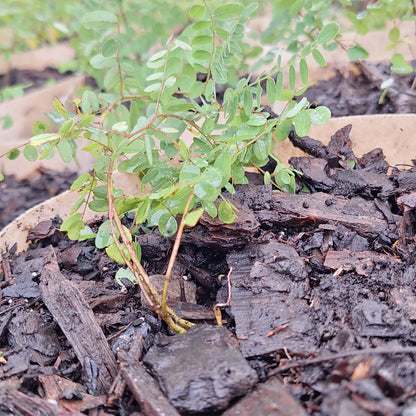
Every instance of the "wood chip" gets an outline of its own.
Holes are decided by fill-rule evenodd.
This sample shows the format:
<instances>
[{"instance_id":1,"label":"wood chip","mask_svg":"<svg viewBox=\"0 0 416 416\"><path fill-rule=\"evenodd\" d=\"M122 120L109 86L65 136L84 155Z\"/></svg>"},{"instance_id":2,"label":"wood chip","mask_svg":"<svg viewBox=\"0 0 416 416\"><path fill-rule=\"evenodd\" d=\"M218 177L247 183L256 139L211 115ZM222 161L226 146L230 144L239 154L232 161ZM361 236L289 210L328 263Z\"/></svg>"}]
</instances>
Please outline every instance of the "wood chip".
<instances>
[{"instance_id":1,"label":"wood chip","mask_svg":"<svg viewBox=\"0 0 416 416\"><path fill-rule=\"evenodd\" d=\"M117 365L113 354L101 329L96 321L92 310L78 289L60 273L59 268L53 248L50 246L46 256L44 269L42 270L40 287L43 301L49 310L74 349L76 355L90 379L90 389L90 393L98 394L107 392L111 385L113 380L117 373Z\"/></svg>"}]
</instances>

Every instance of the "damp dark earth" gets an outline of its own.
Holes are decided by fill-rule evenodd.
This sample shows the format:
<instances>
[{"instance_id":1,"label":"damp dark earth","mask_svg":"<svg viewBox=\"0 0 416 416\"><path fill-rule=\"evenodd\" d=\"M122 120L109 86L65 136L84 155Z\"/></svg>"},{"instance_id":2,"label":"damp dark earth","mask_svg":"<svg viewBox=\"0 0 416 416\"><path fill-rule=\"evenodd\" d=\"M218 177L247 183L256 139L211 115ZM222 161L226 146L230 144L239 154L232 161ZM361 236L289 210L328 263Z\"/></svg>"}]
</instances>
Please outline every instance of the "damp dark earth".
<instances>
[{"instance_id":1,"label":"damp dark earth","mask_svg":"<svg viewBox=\"0 0 416 416\"><path fill-rule=\"evenodd\" d=\"M416 268L416 166L400 170L387 164L381 147L358 158L353 154L350 124L334 133L328 146L315 139L290 136L291 141L311 156L291 158L290 163L299 173L296 194L284 194L263 183L261 175L249 174L250 185L238 187L234 199L239 214L235 223L227 226L205 215L195 227L186 229L173 274L169 303L179 315L197 324L184 335L174 335L148 308L138 289L128 281L115 282L116 265L90 242L70 242L59 229L60 217L46 218L29 232L30 247L18 255L12 246L2 255L0 311L0 415L245 415L416 416L416 297L414 287ZM10 221L10 214L30 190L40 198L39 183L43 183L47 198L68 187L72 179L40 171L18 195L19 185L10 178L2 188L0 203L3 225ZM143 263L157 286L161 284L173 243L154 230L136 236L142 248ZM410 109L416 103L405 87L403 94L387 96L390 108L401 108L405 96ZM222 310L223 326L216 325L214 306ZM97 218L90 227L98 227L103 218Z\"/></svg>"}]
</instances>

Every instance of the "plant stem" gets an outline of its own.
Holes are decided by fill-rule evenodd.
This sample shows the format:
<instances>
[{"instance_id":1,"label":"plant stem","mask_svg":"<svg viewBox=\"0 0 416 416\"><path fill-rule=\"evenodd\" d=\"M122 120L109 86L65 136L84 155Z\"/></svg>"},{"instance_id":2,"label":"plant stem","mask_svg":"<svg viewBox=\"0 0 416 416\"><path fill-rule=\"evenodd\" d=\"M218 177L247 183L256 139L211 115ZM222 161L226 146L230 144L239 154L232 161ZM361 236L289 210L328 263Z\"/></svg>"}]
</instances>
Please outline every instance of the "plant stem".
<instances>
[{"instance_id":1,"label":"plant stem","mask_svg":"<svg viewBox=\"0 0 416 416\"><path fill-rule=\"evenodd\" d=\"M120 45L120 21L121 20L117 19L117 40L118 46L116 52L116 58L118 71L119 75L120 85L120 97L123 97L123 79L121 66L120 61L120 55L119 51Z\"/></svg>"},{"instance_id":2,"label":"plant stem","mask_svg":"<svg viewBox=\"0 0 416 416\"><path fill-rule=\"evenodd\" d=\"M169 326L171 328L178 333L183 333L194 325L186 320L179 318L172 309L165 306L161 309L161 302L160 297L155 288L152 284L148 275L141 263L138 259L135 251L125 232L119 216L115 211L113 196L113 189L111 180L114 162L111 158L107 176L108 181L107 186L108 212L112 238L122 258L126 265L135 277L138 284L147 302L155 313L162 317ZM129 260L124 254L119 239L119 237L126 248L130 258ZM115 227L116 227L120 237L116 233Z\"/></svg>"},{"instance_id":3,"label":"plant stem","mask_svg":"<svg viewBox=\"0 0 416 416\"><path fill-rule=\"evenodd\" d=\"M194 192L192 190L186 202L185 206L178 229L170 258L165 276L162 298L162 315L166 313L166 301L168 292L168 288L173 268L174 264L176 260L182 237L183 232L185 225L185 218L189 210L189 208L194 196Z\"/></svg>"}]
</instances>

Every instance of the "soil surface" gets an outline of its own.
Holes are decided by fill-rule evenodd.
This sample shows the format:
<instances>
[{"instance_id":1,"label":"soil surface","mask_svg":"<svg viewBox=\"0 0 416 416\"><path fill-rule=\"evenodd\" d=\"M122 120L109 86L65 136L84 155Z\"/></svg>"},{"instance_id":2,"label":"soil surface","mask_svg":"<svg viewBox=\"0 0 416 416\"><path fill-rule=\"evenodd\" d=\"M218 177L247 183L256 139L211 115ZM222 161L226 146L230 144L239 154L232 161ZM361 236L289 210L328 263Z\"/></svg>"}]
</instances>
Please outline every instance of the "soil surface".
<instances>
[{"instance_id":1,"label":"soil surface","mask_svg":"<svg viewBox=\"0 0 416 416\"><path fill-rule=\"evenodd\" d=\"M60 73L57 68L48 67L43 70L36 71L32 70L20 70L12 69L5 74L0 74L0 90L6 87L14 86L19 84L26 86L22 89L26 92L43 87L47 83L52 81L53 82L61 80L73 74L70 72Z\"/></svg>"},{"instance_id":2,"label":"soil surface","mask_svg":"<svg viewBox=\"0 0 416 416\"><path fill-rule=\"evenodd\" d=\"M186 230L171 284L170 303L179 314L197 324L185 335L173 335L147 307L137 287L125 280L117 284L114 277L118 267L90 242L72 243L58 230L60 219L47 219L29 232L30 248L23 254L3 253L0 281L0 359L0 415L189 415L326 415L330 416L369 415L416 415L416 339L414 335L416 316L414 281L416 270L416 167L401 171L388 165L380 148L357 159L352 151L349 125L334 134L328 146L307 138L300 139L291 134L291 141L313 157L291 159L291 164L304 174L298 179L296 195L281 194L252 174L249 185L239 187L235 196L239 217L234 225L225 225L204 216L198 225ZM154 230L137 236L142 248L144 264L156 285L160 284L173 243ZM221 304L224 327L216 326L213 307ZM4 206L17 196L8 194Z\"/></svg>"},{"instance_id":3,"label":"soil surface","mask_svg":"<svg viewBox=\"0 0 416 416\"><path fill-rule=\"evenodd\" d=\"M331 109L332 116L336 117L371 114L393 114L416 113L416 95L415 74L391 74L389 65L380 63L376 64L365 62L350 65L347 70L340 70L333 68L334 76L327 80L319 81L316 86L311 87L304 94L313 105L325 105ZM384 98L380 101L382 93L380 88L381 84L389 78L393 81Z\"/></svg>"},{"instance_id":4,"label":"soil surface","mask_svg":"<svg viewBox=\"0 0 416 416\"><path fill-rule=\"evenodd\" d=\"M76 178L77 174L69 172L59 172L40 169L29 178L19 181L12 176L6 176L4 181L0 183L0 230L8 224L15 218L31 207L68 189Z\"/></svg>"}]
</instances>

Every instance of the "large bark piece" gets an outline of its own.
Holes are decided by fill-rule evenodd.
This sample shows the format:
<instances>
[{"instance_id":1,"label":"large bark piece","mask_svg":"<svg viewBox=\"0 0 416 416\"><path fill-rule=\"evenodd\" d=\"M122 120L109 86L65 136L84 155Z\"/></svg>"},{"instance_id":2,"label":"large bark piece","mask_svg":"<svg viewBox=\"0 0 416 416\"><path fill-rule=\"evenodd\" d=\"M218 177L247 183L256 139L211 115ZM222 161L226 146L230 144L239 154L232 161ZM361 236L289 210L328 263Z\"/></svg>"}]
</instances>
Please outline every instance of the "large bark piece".
<instances>
[{"instance_id":1,"label":"large bark piece","mask_svg":"<svg viewBox=\"0 0 416 416\"><path fill-rule=\"evenodd\" d=\"M243 398L236 404L225 412L224 411L223 416L251 416L255 415L268 416L306 416L307 414L303 407L300 405L288 391L281 381L280 381L275 377L269 379L266 383L259 385L254 391Z\"/></svg>"},{"instance_id":2,"label":"large bark piece","mask_svg":"<svg viewBox=\"0 0 416 416\"><path fill-rule=\"evenodd\" d=\"M260 223L268 223L274 225L295 225L299 226L306 223L313 224L329 223L338 225L341 224L356 232L367 237L388 236L394 239L398 237L393 234L389 224L380 210L378 209L373 201L368 201L358 197L350 199L343 197L330 195L318 192L313 194L296 194L274 193L271 210L263 210L256 213Z\"/></svg>"},{"instance_id":3,"label":"large bark piece","mask_svg":"<svg viewBox=\"0 0 416 416\"><path fill-rule=\"evenodd\" d=\"M78 289L60 273L59 268L53 248L49 247L46 253L45 265L42 271L40 287L42 299L72 346L89 379L90 394L100 394L108 391L117 372L117 365L113 354L101 329L96 321L92 310Z\"/></svg>"},{"instance_id":4,"label":"large bark piece","mask_svg":"<svg viewBox=\"0 0 416 416\"><path fill-rule=\"evenodd\" d=\"M162 389L172 404L182 413L188 414L199 413L209 414L227 407L230 401L247 393L257 382L257 374L243 357L230 333L224 327L216 326L197 325L189 330L185 335L178 335L161 339L146 354L143 361L157 378Z\"/></svg>"},{"instance_id":5,"label":"large bark piece","mask_svg":"<svg viewBox=\"0 0 416 416\"><path fill-rule=\"evenodd\" d=\"M302 260L291 246L273 240L266 244L253 244L248 246L242 251L230 253L227 257L227 262L233 269L231 276L232 290L231 312L235 320L236 332L243 355L247 357L270 353L274 351L287 349L294 352L311 351L316 350L316 340L318 336L313 326L310 314L310 308L304 296L307 285L304 264Z\"/></svg>"},{"instance_id":6,"label":"large bark piece","mask_svg":"<svg viewBox=\"0 0 416 416\"><path fill-rule=\"evenodd\" d=\"M159 389L155 381L146 371L140 362L135 362L135 363L122 367L121 373L129 388L140 405L143 411L146 416L179 416L179 414Z\"/></svg>"}]
</instances>

